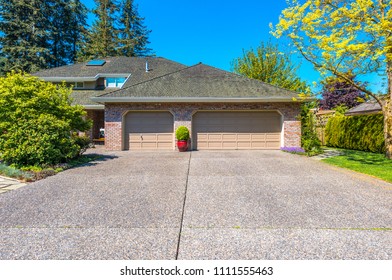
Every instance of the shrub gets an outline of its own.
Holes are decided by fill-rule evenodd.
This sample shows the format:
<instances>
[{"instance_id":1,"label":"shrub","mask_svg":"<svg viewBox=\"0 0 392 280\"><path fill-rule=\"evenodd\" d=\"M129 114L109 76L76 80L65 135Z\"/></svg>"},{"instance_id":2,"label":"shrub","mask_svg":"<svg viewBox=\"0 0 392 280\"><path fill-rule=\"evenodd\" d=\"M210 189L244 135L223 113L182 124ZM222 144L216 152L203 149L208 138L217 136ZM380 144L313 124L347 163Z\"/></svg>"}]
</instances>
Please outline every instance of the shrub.
<instances>
[{"instance_id":1,"label":"shrub","mask_svg":"<svg viewBox=\"0 0 392 280\"><path fill-rule=\"evenodd\" d=\"M179 126L176 131L176 136L177 140L188 140L189 138L189 129L187 127L183 126Z\"/></svg>"},{"instance_id":2,"label":"shrub","mask_svg":"<svg viewBox=\"0 0 392 280\"><path fill-rule=\"evenodd\" d=\"M81 136L74 134L73 137L72 137L75 142L76 146L77 144L79 148L79 153L77 154L81 155L89 148L92 146L92 142L90 138L87 136Z\"/></svg>"},{"instance_id":3,"label":"shrub","mask_svg":"<svg viewBox=\"0 0 392 280\"><path fill-rule=\"evenodd\" d=\"M45 166L67 161L77 155L85 147L71 137L71 131L87 131L91 126L91 122L83 120L85 113L82 106L72 106L69 98L71 91L64 85L54 85L29 75L12 73L0 78L0 157L9 164L13 164L18 167L27 166Z\"/></svg>"},{"instance_id":4,"label":"shrub","mask_svg":"<svg viewBox=\"0 0 392 280\"><path fill-rule=\"evenodd\" d=\"M383 114L375 114L373 115L345 116L336 116L330 119L329 120L326 126L326 142L327 146L334 147L356 150L368 151L372 152L381 153L385 153L385 148L383 130Z\"/></svg>"},{"instance_id":5,"label":"shrub","mask_svg":"<svg viewBox=\"0 0 392 280\"><path fill-rule=\"evenodd\" d=\"M314 114L310 109L310 108L314 107L314 104L309 104L305 103L301 105L301 113L300 117L301 121L301 128L302 132L301 139L301 145L304 150L308 156L311 156L322 153L321 142L318 137L316 131L316 122Z\"/></svg>"},{"instance_id":6,"label":"shrub","mask_svg":"<svg viewBox=\"0 0 392 280\"><path fill-rule=\"evenodd\" d=\"M32 180L33 178L33 176L29 173L18 169L10 166L8 166L2 163L0 163L0 174L5 176L20 179L24 179L28 181Z\"/></svg>"},{"instance_id":7,"label":"shrub","mask_svg":"<svg viewBox=\"0 0 392 280\"><path fill-rule=\"evenodd\" d=\"M18 167L27 166L43 166L60 163L76 157L79 153L80 148L71 136L69 126L66 122L60 120L50 115L42 115L37 119L28 119L22 120L18 123L10 126L0 139L0 145L2 152L2 159L9 164L13 164Z\"/></svg>"}]
</instances>

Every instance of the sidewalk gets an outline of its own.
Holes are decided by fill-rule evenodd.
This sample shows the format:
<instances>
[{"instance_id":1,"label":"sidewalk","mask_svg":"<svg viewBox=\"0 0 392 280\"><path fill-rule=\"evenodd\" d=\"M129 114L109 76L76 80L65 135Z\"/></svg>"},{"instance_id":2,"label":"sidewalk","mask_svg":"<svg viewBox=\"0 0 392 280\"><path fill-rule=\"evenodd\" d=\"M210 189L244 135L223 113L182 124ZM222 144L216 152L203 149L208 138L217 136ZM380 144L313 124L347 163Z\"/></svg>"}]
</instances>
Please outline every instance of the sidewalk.
<instances>
[{"instance_id":1,"label":"sidewalk","mask_svg":"<svg viewBox=\"0 0 392 280\"><path fill-rule=\"evenodd\" d=\"M26 183L23 183L15 179L8 178L6 177L0 176L0 194L12 190L14 190L27 185Z\"/></svg>"}]
</instances>

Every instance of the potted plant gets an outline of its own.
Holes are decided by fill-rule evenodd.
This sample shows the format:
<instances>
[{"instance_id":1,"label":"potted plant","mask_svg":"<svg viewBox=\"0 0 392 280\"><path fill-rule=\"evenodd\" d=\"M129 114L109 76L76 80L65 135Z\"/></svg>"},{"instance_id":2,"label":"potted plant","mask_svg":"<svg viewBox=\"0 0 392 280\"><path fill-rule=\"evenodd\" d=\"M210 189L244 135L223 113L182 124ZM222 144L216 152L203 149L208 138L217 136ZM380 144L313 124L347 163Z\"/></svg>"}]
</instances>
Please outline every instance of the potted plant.
<instances>
[{"instance_id":1,"label":"potted plant","mask_svg":"<svg viewBox=\"0 0 392 280\"><path fill-rule=\"evenodd\" d=\"M187 127L183 126L179 126L176 131L177 146L180 152L184 152L187 151L188 146L189 134L189 130Z\"/></svg>"}]
</instances>

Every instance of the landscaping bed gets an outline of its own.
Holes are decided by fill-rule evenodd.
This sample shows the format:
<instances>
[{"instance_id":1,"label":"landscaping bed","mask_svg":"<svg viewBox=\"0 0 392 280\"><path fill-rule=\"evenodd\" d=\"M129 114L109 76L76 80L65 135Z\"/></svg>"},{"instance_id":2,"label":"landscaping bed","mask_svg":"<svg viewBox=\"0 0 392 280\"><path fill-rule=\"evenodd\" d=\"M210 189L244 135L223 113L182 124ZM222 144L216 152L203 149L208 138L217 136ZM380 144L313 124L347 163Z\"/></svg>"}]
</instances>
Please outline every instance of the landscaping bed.
<instances>
[{"instance_id":1,"label":"landscaping bed","mask_svg":"<svg viewBox=\"0 0 392 280\"><path fill-rule=\"evenodd\" d=\"M85 164L92 161L102 158L102 155L94 154L90 154L86 155L82 155L72 160L67 163L58 164L56 165L43 168L35 166L32 166L21 168L20 169L12 166L7 165L0 161L0 175L28 182L37 181L56 174L62 171Z\"/></svg>"}]
</instances>

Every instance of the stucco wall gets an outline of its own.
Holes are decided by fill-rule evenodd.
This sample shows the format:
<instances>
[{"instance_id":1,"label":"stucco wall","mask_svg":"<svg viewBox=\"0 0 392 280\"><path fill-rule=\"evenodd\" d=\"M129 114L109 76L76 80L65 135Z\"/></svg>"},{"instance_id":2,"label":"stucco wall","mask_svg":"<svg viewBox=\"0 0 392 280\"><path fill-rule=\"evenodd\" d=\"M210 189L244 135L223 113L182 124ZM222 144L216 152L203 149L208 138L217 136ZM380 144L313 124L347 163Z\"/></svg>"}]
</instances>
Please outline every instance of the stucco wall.
<instances>
[{"instance_id":1,"label":"stucco wall","mask_svg":"<svg viewBox=\"0 0 392 280\"><path fill-rule=\"evenodd\" d=\"M203 110L270 110L279 111L283 116L283 145L289 147L300 146L301 129L300 124L297 118L300 112L300 103L159 103L127 103L123 104L105 104L105 146L107 150L121 150L122 146L122 125L123 117L128 111L139 110L168 110L174 115L174 130L181 125L187 126L192 133L192 115L198 111Z\"/></svg>"}]
</instances>

